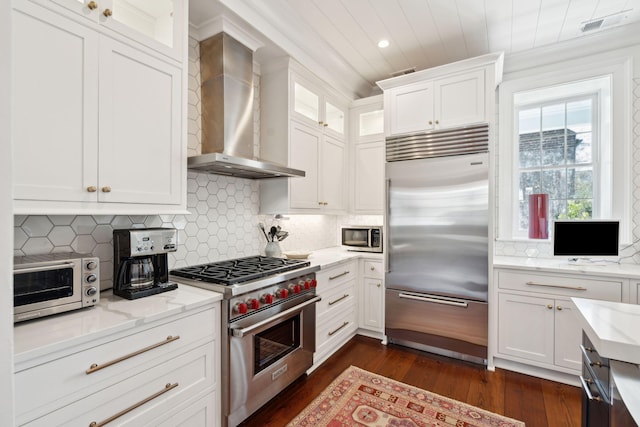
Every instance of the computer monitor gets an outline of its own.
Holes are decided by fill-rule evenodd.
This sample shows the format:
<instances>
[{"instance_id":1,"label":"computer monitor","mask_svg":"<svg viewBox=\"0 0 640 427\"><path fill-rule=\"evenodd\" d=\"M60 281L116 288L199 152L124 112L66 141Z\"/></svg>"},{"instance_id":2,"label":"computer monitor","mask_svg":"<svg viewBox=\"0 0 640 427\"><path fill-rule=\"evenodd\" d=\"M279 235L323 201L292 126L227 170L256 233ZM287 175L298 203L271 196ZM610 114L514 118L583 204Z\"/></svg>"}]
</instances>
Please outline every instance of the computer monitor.
<instances>
[{"instance_id":1,"label":"computer monitor","mask_svg":"<svg viewBox=\"0 0 640 427\"><path fill-rule=\"evenodd\" d=\"M582 261L591 262L600 260L611 261L618 257L619 245L619 221L615 220L555 220L553 224L553 250L554 256L565 257L571 262L577 262Z\"/></svg>"}]
</instances>

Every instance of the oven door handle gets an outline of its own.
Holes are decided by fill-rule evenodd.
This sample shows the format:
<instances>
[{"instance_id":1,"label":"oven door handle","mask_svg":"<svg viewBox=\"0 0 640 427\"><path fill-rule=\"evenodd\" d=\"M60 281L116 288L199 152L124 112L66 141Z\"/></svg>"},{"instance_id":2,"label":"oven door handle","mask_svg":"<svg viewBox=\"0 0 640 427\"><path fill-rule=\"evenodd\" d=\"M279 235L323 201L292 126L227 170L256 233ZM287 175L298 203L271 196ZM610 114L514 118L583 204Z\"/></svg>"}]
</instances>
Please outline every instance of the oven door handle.
<instances>
[{"instance_id":1,"label":"oven door handle","mask_svg":"<svg viewBox=\"0 0 640 427\"><path fill-rule=\"evenodd\" d=\"M233 337L242 337L263 326L271 323L276 320L287 316L292 313L294 313L311 304L318 303L321 299L320 295L315 297L305 302L295 306L276 315L245 328L235 328L231 327L230 331Z\"/></svg>"}]
</instances>

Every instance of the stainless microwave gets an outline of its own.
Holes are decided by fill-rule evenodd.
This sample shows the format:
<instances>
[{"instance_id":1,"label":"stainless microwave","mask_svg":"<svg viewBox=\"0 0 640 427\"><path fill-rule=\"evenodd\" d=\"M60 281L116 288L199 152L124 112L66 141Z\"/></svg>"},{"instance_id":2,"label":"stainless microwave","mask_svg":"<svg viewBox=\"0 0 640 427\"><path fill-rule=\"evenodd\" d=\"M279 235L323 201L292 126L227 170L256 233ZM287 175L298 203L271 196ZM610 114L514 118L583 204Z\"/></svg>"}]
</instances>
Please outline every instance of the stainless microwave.
<instances>
[{"instance_id":1,"label":"stainless microwave","mask_svg":"<svg viewBox=\"0 0 640 427\"><path fill-rule=\"evenodd\" d=\"M383 226L346 226L341 228L341 245L351 251L372 252L383 253L382 234Z\"/></svg>"},{"instance_id":2,"label":"stainless microwave","mask_svg":"<svg viewBox=\"0 0 640 427\"><path fill-rule=\"evenodd\" d=\"M13 287L14 295L14 323L95 305L99 302L99 258L89 255L70 252L62 253L22 256L14 257Z\"/></svg>"}]
</instances>

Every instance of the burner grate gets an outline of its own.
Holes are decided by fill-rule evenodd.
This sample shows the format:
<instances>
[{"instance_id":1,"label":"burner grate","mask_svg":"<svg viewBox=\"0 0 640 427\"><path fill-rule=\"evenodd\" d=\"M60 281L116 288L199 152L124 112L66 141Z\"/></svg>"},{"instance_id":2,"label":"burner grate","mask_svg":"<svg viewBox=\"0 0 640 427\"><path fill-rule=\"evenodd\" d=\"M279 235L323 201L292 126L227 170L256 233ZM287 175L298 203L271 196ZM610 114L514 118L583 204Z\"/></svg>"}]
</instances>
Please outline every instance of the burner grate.
<instances>
[{"instance_id":1,"label":"burner grate","mask_svg":"<svg viewBox=\"0 0 640 427\"><path fill-rule=\"evenodd\" d=\"M181 277L212 283L231 285L253 280L287 271L293 270L310 265L308 261L277 258L273 257L257 256L248 257L217 262L197 265L171 270L170 274Z\"/></svg>"}]
</instances>

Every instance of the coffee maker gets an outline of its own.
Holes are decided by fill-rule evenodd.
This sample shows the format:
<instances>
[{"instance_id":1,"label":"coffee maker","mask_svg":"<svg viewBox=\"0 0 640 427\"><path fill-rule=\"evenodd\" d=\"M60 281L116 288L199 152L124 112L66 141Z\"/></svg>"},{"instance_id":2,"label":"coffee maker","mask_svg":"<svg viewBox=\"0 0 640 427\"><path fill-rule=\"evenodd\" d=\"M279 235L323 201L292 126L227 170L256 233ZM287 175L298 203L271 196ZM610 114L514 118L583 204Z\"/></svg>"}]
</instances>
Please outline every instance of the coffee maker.
<instances>
[{"instance_id":1,"label":"coffee maker","mask_svg":"<svg viewBox=\"0 0 640 427\"><path fill-rule=\"evenodd\" d=\"M168 253L177 251L177 230L172 228L138 228L136 229L117 229L113 231L113 246L114 250L113 263L113 276L114 280L113 293L121 297L131 300L172 290L177 288L177 284L169 282Z\"/></svg>"}]
</instances>

